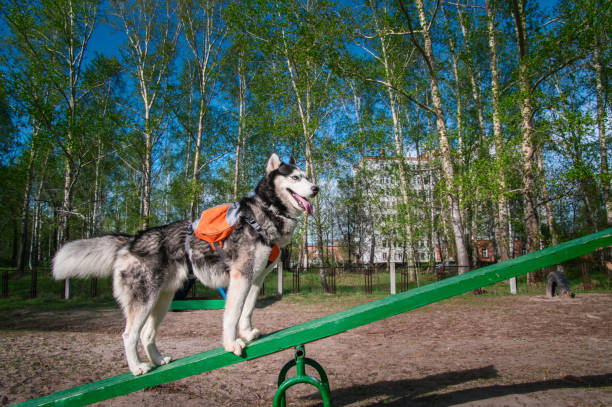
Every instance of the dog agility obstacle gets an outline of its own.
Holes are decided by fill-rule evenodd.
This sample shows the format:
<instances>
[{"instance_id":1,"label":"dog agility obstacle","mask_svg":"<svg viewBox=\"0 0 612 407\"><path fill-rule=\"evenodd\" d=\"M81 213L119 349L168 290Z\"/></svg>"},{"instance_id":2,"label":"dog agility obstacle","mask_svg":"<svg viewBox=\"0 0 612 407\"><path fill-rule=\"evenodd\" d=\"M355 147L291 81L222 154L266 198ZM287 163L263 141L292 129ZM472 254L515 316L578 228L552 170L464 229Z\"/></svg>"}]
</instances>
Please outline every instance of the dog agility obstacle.
<instances>
[{"instance_id":1,"label":"dog agility obstacle","mask_svg":"<svg viewBox=\"0 0 612 407\"><path fill-rule=\"evenodd\" d=\"M285 365L279 378L279 389L274 399L274 406L284 406L284 391L295 383L307 383L313 385L321 392L325 406L330 406L329 386L324 372L317 363L304 357L303 345L324 338L458 295L584 255L612 245L612 227L605 230L500 263L484 267L470 272L352 308L267 335L251 343L244 349L243 356L239 357L220 348L189 356L159 367L144 375L137 376L127 373L83 385L17 404L14 406L78 406L97 402L234 364L247 360L258 358L290 348L297 347L295 360ZM305 364L310 364L320 373L321 380L303 374ZM284 376L292 365L297 366L298 376L285 380Z\"/></svg>"},{"instance_id":2,"label":"dog agility obstacle","mask_svg":"<svg viewBox=\"0 0 612 407\"><path fill-rule=\"evenodd\" d=\"M180 300L171 302L168 310L201 310L206 309L210 310L223 309L225 305L226 297L225 291L222 287L218 287L218 291L219 291L223 299L206 299L200 300L196 299L186 300Z\"/></svg>"}]
</instances>

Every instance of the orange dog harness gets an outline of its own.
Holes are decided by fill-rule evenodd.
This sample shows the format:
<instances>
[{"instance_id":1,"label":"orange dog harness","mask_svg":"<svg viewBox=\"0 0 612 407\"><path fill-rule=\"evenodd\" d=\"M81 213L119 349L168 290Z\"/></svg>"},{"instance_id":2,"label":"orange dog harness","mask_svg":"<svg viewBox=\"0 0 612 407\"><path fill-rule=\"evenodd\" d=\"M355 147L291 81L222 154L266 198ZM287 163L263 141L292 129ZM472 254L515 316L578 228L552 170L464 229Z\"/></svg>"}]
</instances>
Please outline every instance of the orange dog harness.
<instances>
[{"instance_id":1,"label":"orange dog harness","mask_svg":"<svg viewBox=\"0 0 612 407\"><path fill-rule=\"evenodd\" d=\"M210 208L203 211L199 220L190 225L196 237L210 243L213 249L219 253L223 260L225 260L225 255L223 251L223 242L233 231L240 217L240 205L238 201L233 203L220 205ZM244 219L265 239L262 228L255 219L248 217ZM273 245L269 258L270 263L275 261L281 252L277 245Z\"/></svg>"}]
</instances>

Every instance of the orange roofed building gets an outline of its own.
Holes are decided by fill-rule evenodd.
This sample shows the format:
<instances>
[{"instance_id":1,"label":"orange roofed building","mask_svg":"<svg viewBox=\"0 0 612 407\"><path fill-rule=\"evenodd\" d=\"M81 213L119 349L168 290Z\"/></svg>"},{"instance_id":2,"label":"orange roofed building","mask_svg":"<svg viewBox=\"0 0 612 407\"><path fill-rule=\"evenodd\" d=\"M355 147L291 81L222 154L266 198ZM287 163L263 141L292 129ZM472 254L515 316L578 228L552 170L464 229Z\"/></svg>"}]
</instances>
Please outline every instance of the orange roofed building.
<instances>
[{"instance_id":1,"label":"orange roofed building","mask_svg":"<svg viewBox=\"0 0 612 407\"><path fill-rule=\"evenodd\" d=\"M323 260L324 262L337 263L344 263L343 247L338 245L329 245L325 248L324 246ZM314 245L310 245L307 247L308 255L308 259L309 263L314 264L320 264L321 257L320 255L318 246Z\"/></svg>"}]
</instances>

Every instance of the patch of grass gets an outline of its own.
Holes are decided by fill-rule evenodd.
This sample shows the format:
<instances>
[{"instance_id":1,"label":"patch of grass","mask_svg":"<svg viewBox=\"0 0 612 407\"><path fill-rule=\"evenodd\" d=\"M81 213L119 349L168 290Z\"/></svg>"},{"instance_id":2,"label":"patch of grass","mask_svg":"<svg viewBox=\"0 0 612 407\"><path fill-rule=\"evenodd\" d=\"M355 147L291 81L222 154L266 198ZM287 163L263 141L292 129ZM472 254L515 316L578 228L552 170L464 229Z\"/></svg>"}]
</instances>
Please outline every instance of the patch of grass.
<instances>
[{"instance_id":1,"label":"patch of grass","mask_svg":"<svg viewBox=\"0 0 612 407\"><path fill-rule=\"evenodd\" d=\"M335 308L335 306L354 306L376 300L384 297L384 296L373 294L365 294L359 293L351 295L335 294L324 294L316 292L310 293L301 293L297 294L289 293L282 296L283 300L291 303L303 305L323 303L327 304L331 307Z\"/></svg>"},{"instance_id":2,"label":"patch of grass","mask_svg":"<svg viewBox=\"0 0 612 407\"><path fill-rule=\"evenodd\" d=\"M97 296L92 297L92 279L73 279L71 289L71 300L62 299L64 281L54 281L48 268L39 268L37 275L37 298L30 298L32 273L28 272L21 276L17 276L13 269L0 269L0 275L8 272L8 297L0 299L0 312L21 309L30 309L34 311L83 309L117 307L112 295L112 282L110 278L98 279L96 285ZM364 288L364 275L360 273L341 272L336 274L336 294L325 294L322 289L318 269L314 269L300 275L300 293L293 293L293 273L285 271L283 275L283 301L300 304L327 303L333 308L353 306L388 296L390 292L390 275L384 271L372 274L372 294L366 294ZM590 279L592 283L592 290L583 290L582 272L578 263L566 263L565 268L572 290L577 293L596 292L611 293L612 289L607 273L598 269L596 265L590 264ZM479 298L503 297L511 296L508 282L502 282L485 287L477 296L470 292L458 297L466 301L477 303ZM517 277L518 295L545 295L545 281L532 284L527 284L527 275ZM266 278L263 292L260 296L260 302L278 301L277 292L277 272L272 272ZM222 298L217 290L204 287L198 282L196 288L196 297ZM436 273L419 273L419 285L422 286L437 281ZM399 271L396 275L396 287L398 294L401 290L401 277ZM417 288L417 281L410 281L407 289ZM544 279L547 273L543 273Z\"/></svg>"}]
</instances>

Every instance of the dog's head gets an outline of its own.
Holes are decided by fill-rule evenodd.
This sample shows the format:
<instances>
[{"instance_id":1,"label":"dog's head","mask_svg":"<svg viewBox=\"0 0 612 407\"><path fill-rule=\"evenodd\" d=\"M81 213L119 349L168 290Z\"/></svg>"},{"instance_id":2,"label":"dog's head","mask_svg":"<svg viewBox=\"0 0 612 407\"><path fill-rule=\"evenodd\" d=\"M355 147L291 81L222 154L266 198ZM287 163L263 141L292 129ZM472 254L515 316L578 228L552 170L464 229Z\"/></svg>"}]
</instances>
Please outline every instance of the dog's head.
<instances>
[{"instance_id":1,"label":"dog's head","mask_svg":"<svg viewBox=\"0 0 612 407\"><path fill-rule=\"evenodd\" d=\"M319 187L308 180L304 171L299 168L292 157L289 164L282 162L277 154L272 154L269 159L266 168L266 177L269 183L273 188L275 197L280 201L287 210L291 216L297 216L304 212L312 214L314 209L308 199L315 197L319 191Z\"/></svg>"}]
</instances>

